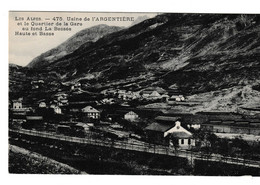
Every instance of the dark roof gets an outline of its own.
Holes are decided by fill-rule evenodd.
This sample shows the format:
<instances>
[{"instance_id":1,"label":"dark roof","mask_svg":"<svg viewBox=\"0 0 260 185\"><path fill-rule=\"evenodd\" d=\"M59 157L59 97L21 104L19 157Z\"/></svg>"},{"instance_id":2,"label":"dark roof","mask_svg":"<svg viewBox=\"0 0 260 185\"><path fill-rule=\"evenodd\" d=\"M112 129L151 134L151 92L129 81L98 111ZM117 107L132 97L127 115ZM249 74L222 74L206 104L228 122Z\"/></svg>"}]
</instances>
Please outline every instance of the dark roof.
<instances>
[{"instance_id":1,"label":"dark roof","mask_svg":"<svg viewBox=\"0 0 260 185\"><path fill-rule=\"evenodd\" d=\"M169 116L157 116L155 119L155 120L160 121L173 121L174 122L181 119L181 117L177 117L173 116L175 117Z\"/></svg>"},{"instance_id":2,"label":"dark roof","mask_svg":"<svg viewBox=\"0 0 260 185\"><path fill-rule=\"evenodd\" d=\"M260 121L260 119L250 119L250 122L253 123L259 123Z\"/></svg>"},{"instance_id":3,"label":"dark roof","mask_svg":"<svg viewBox=\"0 0 260 185\"><path fill-rule=\"evenodd\" d=\"M70 128L70 126L66 125L57 125L58 128Z\"/></svg>"},{"instance_id":4,"label":"dark roof","mask_svg":"<svg viewBox=\"0 0 260 185\"><path fill-rule=\"evenodd\" d=\"M94 113L92 112L97 113L98 113L100 112L91 106L87 106L81 110L83 111L81 112L85 112L89 113L87 112Z\"/></svg>"},{"instance_id":5,"label":"dark roof","mask_svg":"<svg viewBox=\"0 0 260 185\"><path fill-rule=\"evenodd\" d=\"M41 116L26 116L26 120L43 120L43 117Z\"/></svg>"},{"instance_id":6,"label":"dark roof","mask_svg":"<svg viewBox=\"0 0 260 185\"><path fill-rule=\"evenodd\" d=\"M142 92L146 92L150 94L151 93L154 91L157 91L159 94L164 93L168 92L164 89L160 87L149 87L147 88L142 90Z\"/></svg>"},{"instance_id":7,"label":"dark roof","mask_svg":"<svg viewBox=\"0 0 260 185\"><path fill-rule=\"evenodd\" d=\"M223 121L219 120L210 120L209 123L212 124L221 123Z\"/></svg>"},{"instance_id":8,"label":"dark roof","mask_svg":"<svg viewBox=\"0 0 260 185\"><path fill-rule=\"evenodd\" d=\"M12 100L13 103L17 102L22 103L22 100Z\"/></svg>"},{"instance_id":9,"label":"dark roof","mask_svg":"<svg viewBox=\"0 0 260 185\"><path fill-rule=\"evenodd\" d=\"M232 120L225 120L221 122L224 124L234 124L236 122Z\"/></svg>"},{"instance_id":10,"label":"dark roof","mask_svg":"<svg viewBox=\"0 0 260 185\"><path fill-rule=\"evenodd\" d=\"M247 121L236 121L235 124L249 124L249 122Z\"/></svg>"},{"instance_id":11,"label":"dark roof","mask_svg":"<svg viewBox=\"0 0 260 185\"><path fill-rule=\"evenodd\" d=\"M153 122L153 123L146 127L145 130L156 131L160 132L164 132L175 126L175 124L164 124L156 122Z\"/></svg>"}]
</instances>

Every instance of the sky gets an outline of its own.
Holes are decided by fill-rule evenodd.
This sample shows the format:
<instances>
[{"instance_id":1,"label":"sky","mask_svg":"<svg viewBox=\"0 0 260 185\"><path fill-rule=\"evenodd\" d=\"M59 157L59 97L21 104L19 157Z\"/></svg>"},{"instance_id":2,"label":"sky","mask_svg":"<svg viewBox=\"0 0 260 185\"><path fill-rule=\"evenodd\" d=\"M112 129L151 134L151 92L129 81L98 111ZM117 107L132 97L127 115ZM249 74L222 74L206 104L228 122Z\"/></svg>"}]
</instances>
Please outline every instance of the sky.
<instances>
[{"instance_id":1,"label":"sky","mask_svg":"<svg viewBox=\"0 0 260 185\"><path fill-rule=\"evenodd\" d=\"M10 11L9 14L9 63L13 63L21 66L25 66L29 63L36 57L45 52L57 46L79 31L86 28L101 24L106 24L112 26L122 26L127 27L131 25L133 21L137 19L137 17L147 15L150 19L158 14L154 13L102 13L70 12L24 12ZM67 27L71 28L71 31L54 31L54 36L40 36L38 31L37 36L32 36L33 30L31 30L31 27L37 27L32 24L47 22L54 22L54 25L49 27L55 28L54 27L57 22L64 24L63 22L68 22L67 17L77 18L81 18L81 21L70 21L76 23L82 23L82 26L66 26L62 25L61 27ZM120 20L106 21L100 21L100 17L131 17L125 21ZM23 32L30 32L31 35L15 35L16 31ZM24 25L24 21L29 24L28 26ZM61 19L56 17L61 17L63 21L57 21ZM89 20L84 21L84 18L89 18ZM28 31L21 29L28 28ZM54 16L56 20L53 20Z\"/></svg>"}]
</instances>

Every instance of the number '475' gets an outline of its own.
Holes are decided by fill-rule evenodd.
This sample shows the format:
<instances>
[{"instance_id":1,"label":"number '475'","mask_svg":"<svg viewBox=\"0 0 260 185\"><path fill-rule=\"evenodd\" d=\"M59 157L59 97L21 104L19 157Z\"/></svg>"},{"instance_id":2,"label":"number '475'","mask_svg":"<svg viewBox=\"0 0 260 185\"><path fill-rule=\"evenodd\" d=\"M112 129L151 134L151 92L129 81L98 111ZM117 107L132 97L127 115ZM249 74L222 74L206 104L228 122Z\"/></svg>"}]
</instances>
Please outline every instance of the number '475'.
<instances>
[{"instance_id":1,"label":"number '475'","mask_svg":"<svg viewBox=\"0 0 260 185\"><path fill-rule=\"evenodd\" d=\"M52 21L53 20L54 21L62 21L62 17L53 17Z\"/></svg>"}]
</instances>

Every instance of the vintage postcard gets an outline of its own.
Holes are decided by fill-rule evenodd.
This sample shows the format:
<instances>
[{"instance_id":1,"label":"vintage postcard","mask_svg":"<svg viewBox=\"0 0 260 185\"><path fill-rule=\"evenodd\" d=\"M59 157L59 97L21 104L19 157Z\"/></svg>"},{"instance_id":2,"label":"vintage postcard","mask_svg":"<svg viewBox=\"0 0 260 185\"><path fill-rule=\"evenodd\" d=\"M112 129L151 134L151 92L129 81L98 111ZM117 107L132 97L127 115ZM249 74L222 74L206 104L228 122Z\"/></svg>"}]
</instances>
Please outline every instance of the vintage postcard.
<instances>
[{"instance_id":1,"label":"vintage postcard","mask_svg":"<svg viewBox=\"0 0 260 185\"><path fill-rule=\"evenodd\" d=\"M47 12L9 11L9 168L10 174L95 174L118 175L156 175L223 176L260 175L260 15L254 14L153 13L60 12Z\"/></svg>"}]
</instances>

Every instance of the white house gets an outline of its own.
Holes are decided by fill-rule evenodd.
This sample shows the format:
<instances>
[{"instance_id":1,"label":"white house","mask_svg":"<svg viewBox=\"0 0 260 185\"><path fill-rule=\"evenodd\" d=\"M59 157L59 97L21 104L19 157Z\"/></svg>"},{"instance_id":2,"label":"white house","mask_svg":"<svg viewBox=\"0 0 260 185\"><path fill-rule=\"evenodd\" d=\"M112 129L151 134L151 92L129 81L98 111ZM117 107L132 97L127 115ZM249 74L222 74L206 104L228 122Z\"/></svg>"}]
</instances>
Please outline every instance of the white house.
<instances>
[{"instance_id":1,"label":"white house","mask_svg":"<svg viewBox=\"0 0 260 185\"><path fill-rule=\"evenodd\" d=\"M173 95L172 94L171 99L174 99L176 101L184 101L185 99L183 95Z\"/></svg>"},{"instance_id":2,"label":"white house","mask_svg":"<svg viewBox=\"0 0 260 185\"><path fill-rule=\"evenodd\" d=\"M100 94L105 95L107 94L107 90L102 90L100 93Z\"/></svg>"},{"instance_id":3,"label":"white house","mask_svg":"<svg viewBox=\"0 0 260 185\"><path fill-rule=\"evenodd\" d=\"M101 100L101 103L106 104L114 104L115 103L115 99L111 98L103 98L105 99Z\"/></svg>"},{"instance_id":4,"label":"white house","mask_svg":"<svg viewBox=\"0 0 260 185\"><path fill-rule=\"evenodd\" d=\"M64 93L59 93L55 95L57 104L59 106L64 106L68 105L68 101L67 97L68 95ZM54 101L55 103L55 100Z\"/></svg>"},{"instance_id":5,"label":"white house","mask_svg":"<svg viewBox=\"0 0 260 185\"><path fill-rule=\"evenodd\" d=\"M40 102L39 105L40 108L46 108L46 103L44 102Z\"/></svg>"},{"instance_id":6,"label":"white house","mask_svg":"<svg viewBox=\"0 0 260 185\"><path fill-rule=\"evenodd\" d=\"M175 124L176 125L165 132L164 133L164 137L170 136L178 140L179 147L184 148L188 148L192 146L195 146L195 141L192 136L192 133L191 133L181 126L181 122L180 121L176 121ZM172 143L170 140L170 145L172 145Z\"/></svg>"},{"instance_id":7,"label":"white house","mask_svg":"<svg viewBox=\"0 0 260 185\"><path fill-rule=\"evenodd\" d=\"M196 130L200 129L201 125L200 127L200 124L193 124L189 125L188 123L187 127L190 128L192 128Z\"/></svg>"},{"instance_id":8,"label":"white house","mask_svg":"<svg viewBox=\"0 0 260 185\"><path fill-rule=\"evenodd\" d=\"M100 112L91 106L86 106L86 107L82 109L82 113L85 114L85 115L87 118L98 119L100 118Z\"/></svg>"},{"instance_id":9,"label":"white house","mask_svg":"<svg viewBox=\"0 0 260 185\"><path fill-rule=\"evenodd\" d=\"M22 100L14 100L12 101L13 103L13 109L22 109Z\"/></svg>"},{"instance_id":10,"label":"white house","mask_svg":"<svg viewBox=\"0 0 260 185\"><path fill-rule=\"evenodd\" d=\"M53 109L57 106L55 104L52 104L51 103L50 108L54 108Z\"/></svg>"},{"instance_id":11,"label":"white house","mask_svg":"<svg viewBox=\"0 0 260 185\"><path fill-rule=\"evenodd\" d=\"M126 90L119 90L117 91L118 97L118 98L123 99L125 100L126 98Z\"/></svg>"},{"instance_id":12,"label":"white house","mask_svg":"<svg viewBox=\"0 0 260 185\"><path fill-rule=\"evenodd\" d=\"M63 113L62 112L60 107L58 106L56 106L52 109L54 109L54 113L59 114Z\"/></svg>"},{"instance_id":13,"label":"white house","mask_svg":"<svg viewBox=\"0 0 260 185\"><path fill-rule=\"evenodd\" d=\"M143 98L148 98L150 96L151 92L152 91L144 90L142 91L141 92Z\"/></svg>"},{"instance_id":14,"label":"white house","mask_svg":"<svg viewBox=\"0 0 260 185\"><path fill-rule=\"evenodd\" d=\"M135 113L135 112L131 111L129 112L124 115L124 119L131 121L136 121L134 120L138 119L139 116Z\"/></svg>"},{"instance_id":15,"label":"white house","mask_svg":"<svg viewBox=\"0 0 260 185\"><path fill-rule=\"evenodd\" d=\"M81 83L80 82L76 82L74 86L77 88L80 88L81 87Z\"/></svg>"},{"instance_id":16,"label":"white house","mask_svg":"<svg viewBox=\"0 0 260 185\"><path fill-rule=\"evenodd\" d=\"M80 82L76 82L75 84L71 86L71 90L79 90L81 87L81 83Z\"/></svg>"},{"instance_id":17,"label":"white house","mask_svg":"<svg viewBox=\"0 0 260 185\"><path fill-rule=\"evenodd\" d=\"M160 99L161 97L161 96L157 91L153 91L149 96L149 99Z\"/></svg>"},{"instance_id":18,"label":"white house","mask_svg":"<svg viewBox=\"0 0 260 185\"><path fill-rule=\"evenodd\" d=\"M141 97L140 94L140 92L133 92L133 96L132 99L137 99Z\"/></svg>"}]
</instances>

